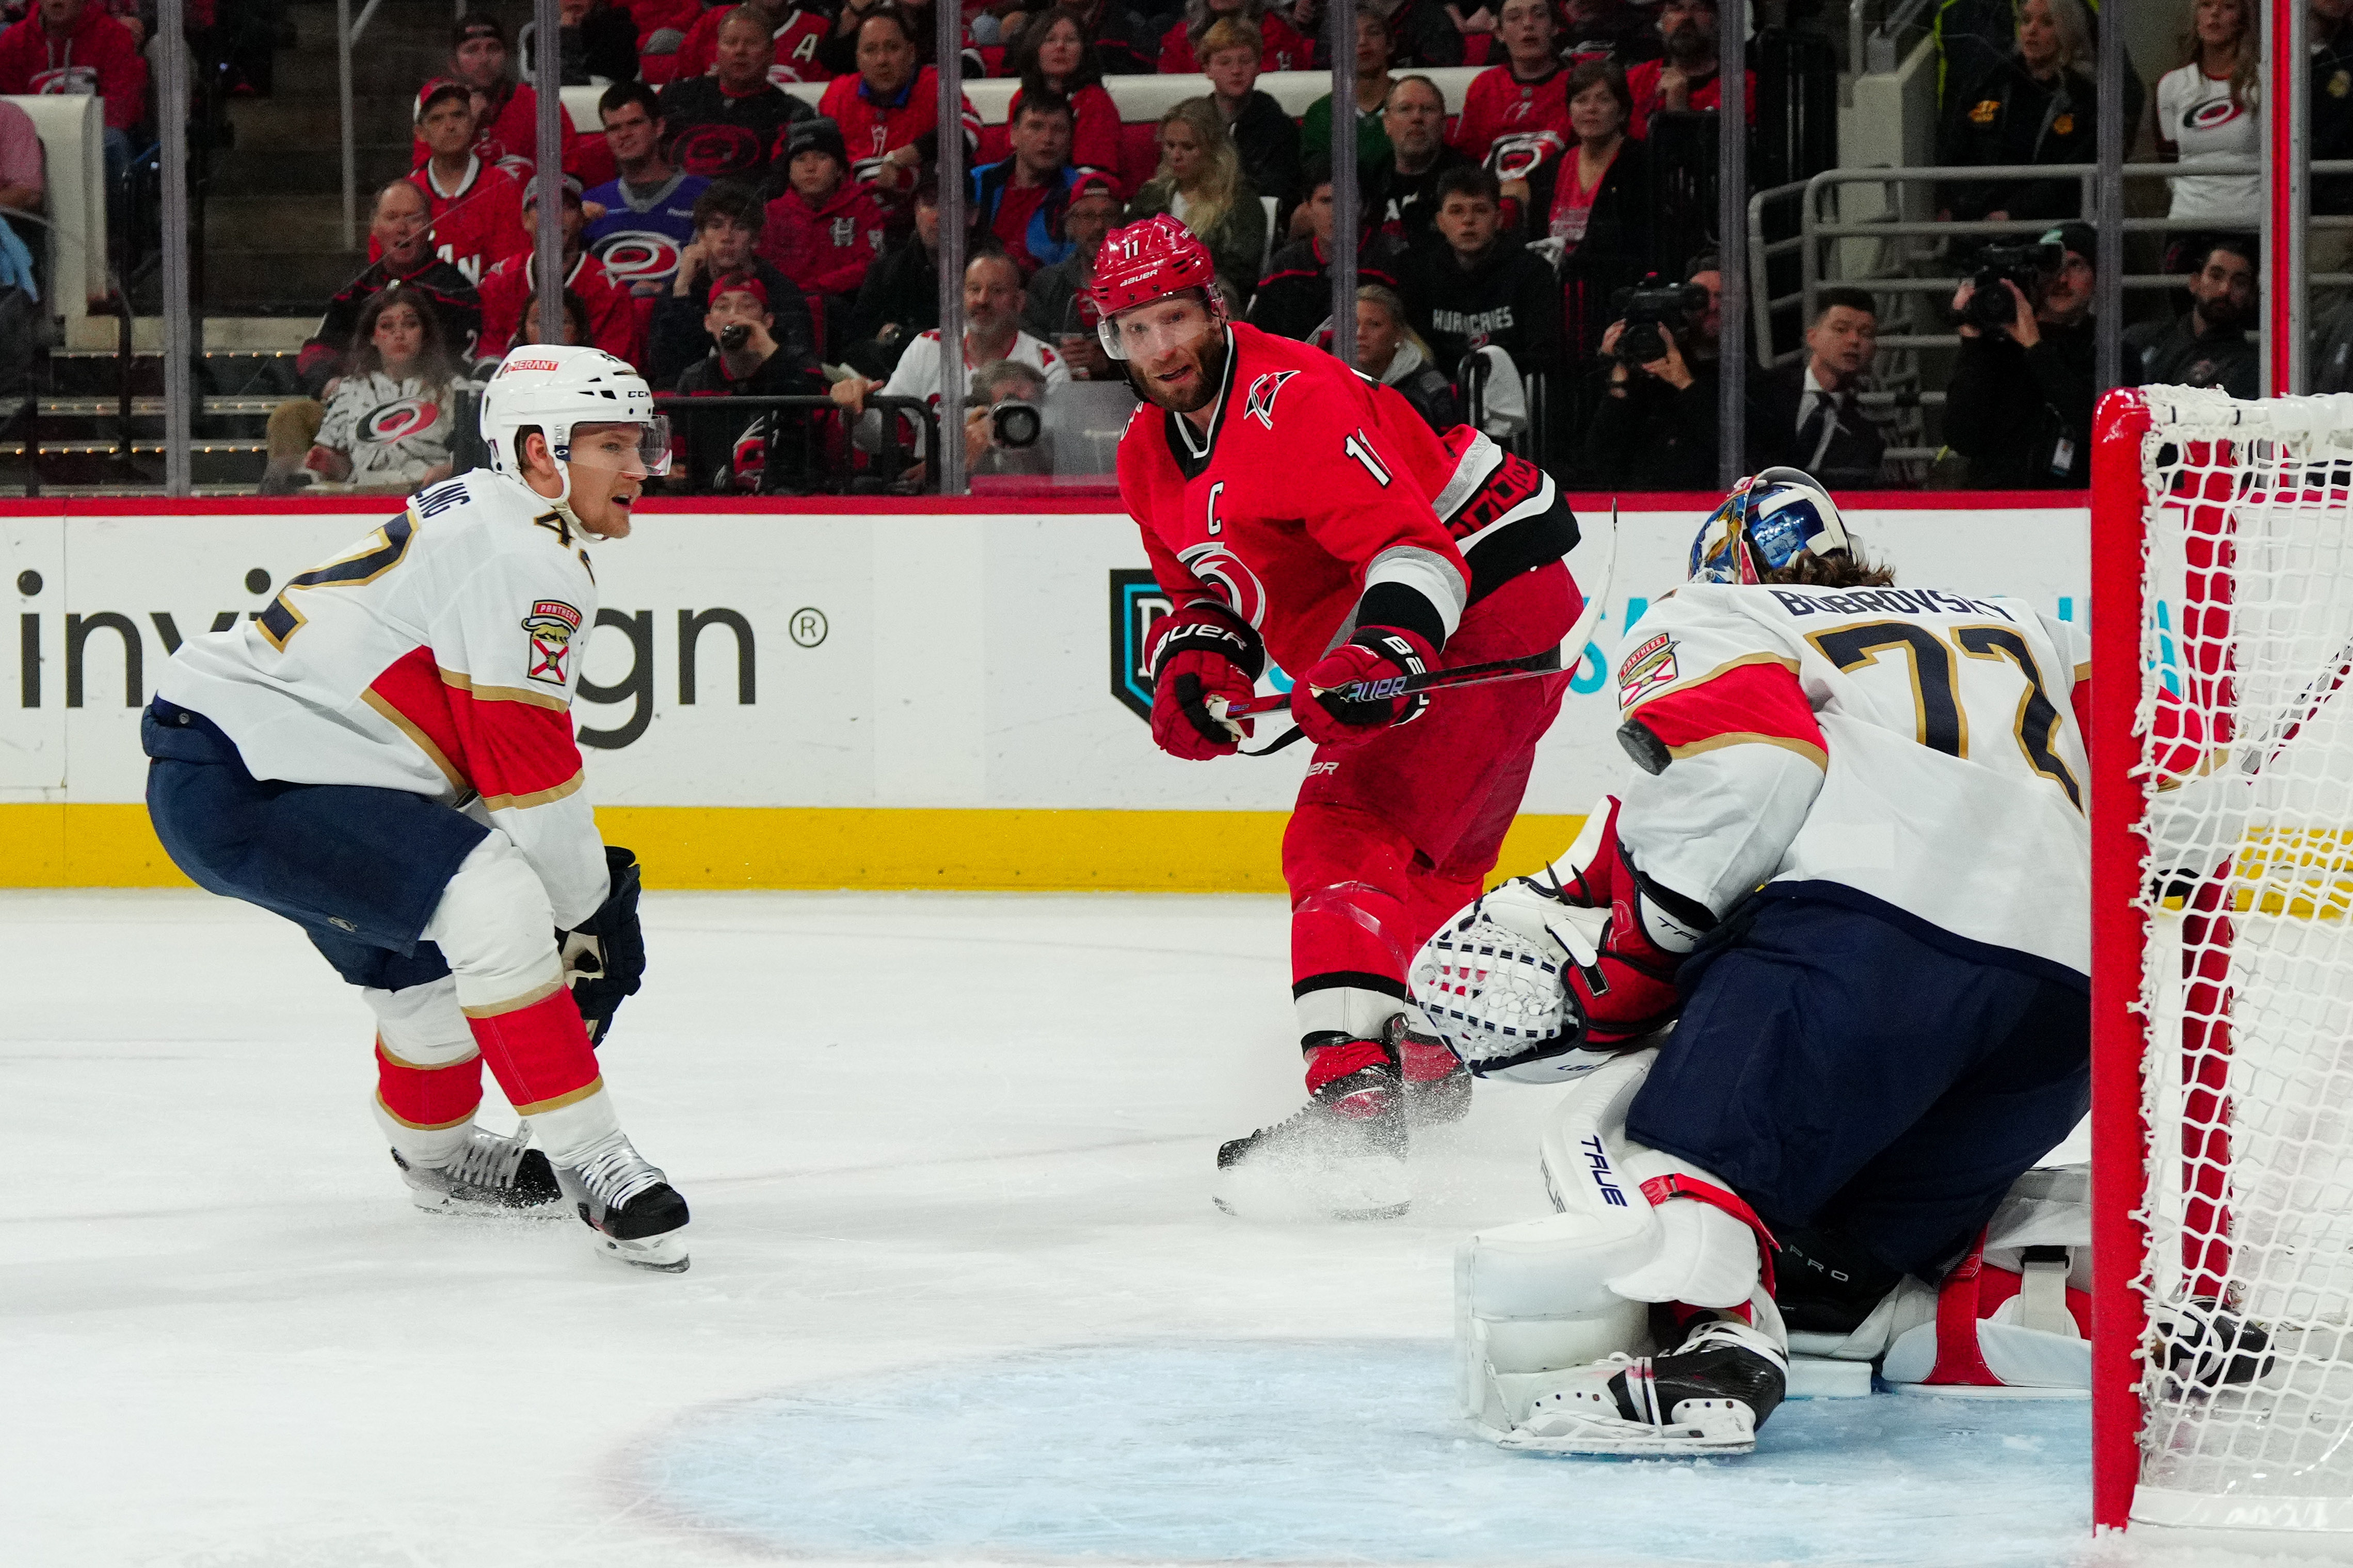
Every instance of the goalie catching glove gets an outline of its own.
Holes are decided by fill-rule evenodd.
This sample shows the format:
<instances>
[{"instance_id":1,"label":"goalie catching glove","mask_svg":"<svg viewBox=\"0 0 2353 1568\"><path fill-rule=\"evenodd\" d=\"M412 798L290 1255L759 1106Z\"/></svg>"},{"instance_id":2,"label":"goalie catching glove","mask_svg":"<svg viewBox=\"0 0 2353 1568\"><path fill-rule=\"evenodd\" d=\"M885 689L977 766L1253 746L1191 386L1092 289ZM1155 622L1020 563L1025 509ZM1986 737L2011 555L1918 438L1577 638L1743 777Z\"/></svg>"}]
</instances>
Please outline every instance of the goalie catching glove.
<instances>
[{"instance_id":1,"label":"goalie catching glove","mask_svg":"<svg viewBox=\"0 0 2353 1568\"><path fill-rule=\"evenodd\" d=\"M1432 1025L1473 1074L1541 1082L1582 1075L1640 1043L1672 1020L1677 1005L1673 975L1690 943L1680 925L1662 921L1668 942L1683 938L1679 950L1662 945L1647 921L1643 884L1616 837L1618 801L1607 797L1568 854L1536 876L1517 879L1488 893L1439 929L1421 948L1409 976L1417 999Z\"/></svg>"},{"instance_id":2,"label":"goalie catching glove","mask_svg":"<svg viewBox=\"0 0 2353 1568\"><path fill-rule=\"evenodd\" d=\"M607 859L609 889L607 899L588 919L573 931L557 932L565 983L569 985L593 1046L600 1046L622 1001L640 989L647 956L638 910L641 886L640 868L632 850L608 845L604 851Z\"/></svg>"},{"instance_id":3,"label":"goalie catching glove","mask_svg":"<svg viewBox=\"0 0 2353 1568\"><path fill-rule=\"evenodd\" d=\"M1213 716L1208 703L1212 697L1237 702L1250 697L1266 658L1257 632L1223 605L1206 600L1190 604L1154 625L1151 660L1154 674L1153 739L1162 750L1181 759L1205 761L1237 752L1240 742L1250 735L1250 721L1231 721Z\"/></svg>"}]
</instances>

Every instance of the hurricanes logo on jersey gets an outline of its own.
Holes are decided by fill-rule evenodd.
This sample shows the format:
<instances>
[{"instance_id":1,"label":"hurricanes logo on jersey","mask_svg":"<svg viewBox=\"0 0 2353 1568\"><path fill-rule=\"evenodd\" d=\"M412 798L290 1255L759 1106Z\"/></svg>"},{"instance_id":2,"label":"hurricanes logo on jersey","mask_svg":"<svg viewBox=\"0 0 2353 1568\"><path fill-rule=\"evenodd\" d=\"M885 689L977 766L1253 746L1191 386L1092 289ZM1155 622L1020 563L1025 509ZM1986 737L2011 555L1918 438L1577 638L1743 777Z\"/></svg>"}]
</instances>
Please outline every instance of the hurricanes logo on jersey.
<instances>
[{"instance_id":1,"label":"hurricanes logo on jersey","mask_svg":"<svg viewBox=\"0 0 2353 1568\"><path fill-rule=\"evenodd\" d=\"M655 231L630 230L608 234L597 239L591 247L613 281L625 288L638 281L665 280L674 277L680 262L680 245L672 237Z\"/></svg>"},{"instance_id":2,"label":"hurricanes logo on jersey","mask_svg":"<svg viewBox=\"0 0 2353 1568\"><path fill-rule=\"evenodd\" d=\"M1293 370L1263 374L1254 381L1248 391L1244 411L1246 416L1256 418L1265 428L1271 431L1273 407L1276 397L1284 384L1299 373Z\"/></svg>"},{"instance_id":3,"label":"hurricanes logo on jersey","mask_svg":"<svg viewBox=\"0 0 2353 1568\"><path fill-rule=\"evenodd\" d=\"M396 399L373 407L356 422L354 438L363 443L385 446L429 430L440 419L439 405L425 397L411 396Z\"/></svg>"},{"instance_id":4,"label":"hurricanes logo on jersey","mask_svg":"<svg viewBox=\"0 0 2353 1568\"><path fill-rule=\"evenodd\" d=\"M530 613L521 623L528 637L526 676L532 680L560 687L567 681L574 638L583 621L581 611L567 603L552 599L534 601Z\"/></svg>"},{"instance_id":5,"label":"hurricanes logo on jersey","mask_svg":"<svg viewBox=\"0 0 2353 1568\"><path fill-rule=\"evenodd\" d=\"M1228 607L1254 628L1261 627L1266 606L1266 594L1258 577L1243 561L1222 544L1202 543L1189 546L1180 552L1180 561L1198 581L1218 593Z\"/></svg>"},{"instance_id":6,"label":"hurricanes logo on jersey","mask_svg":"<svg viewBox=\"0 0 2353 1568\"><path fill-rule=\"evenodd\" d=\"M1530 179L1537 170L1559 157L1566 148L1566 140L1551 129L1499 135L1492 145L1486 163L1500 180Z\"/></svg>"},{"instance_id":7,"label":"hurricanes logo on jersey","mask_svg":"<svg viewBox=\"0 0 2353 1568\"><path fill-rule=\"evenodd\" d=\"M2192 106L2183 114L2181 123L2184 130L2210 130L2230 122L2243 112L2242 106L2231 97L2226 96L2204 100Z\"/></svg>"}]
</instances>

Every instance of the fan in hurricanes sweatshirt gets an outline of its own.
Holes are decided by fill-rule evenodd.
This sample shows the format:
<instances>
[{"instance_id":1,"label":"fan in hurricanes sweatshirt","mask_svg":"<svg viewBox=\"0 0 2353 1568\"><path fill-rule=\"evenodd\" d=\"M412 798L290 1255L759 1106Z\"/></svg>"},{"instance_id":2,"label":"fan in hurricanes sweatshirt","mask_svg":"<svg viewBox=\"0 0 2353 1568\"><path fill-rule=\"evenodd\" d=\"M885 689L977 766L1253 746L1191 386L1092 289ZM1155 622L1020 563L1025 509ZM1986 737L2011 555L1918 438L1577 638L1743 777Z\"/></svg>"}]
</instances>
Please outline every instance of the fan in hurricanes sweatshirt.
<instances>
[{"instance_id":1,"label":"fan in hurricanes sweatshirt","mask_svg":"<svg viewBox=\"0 0 2353 1568\"><path fill-rule=\"evenodd\" d=\"M870 186L850 180L844 136L831 118L817 117L792 126L785 151L786 190L766 205L758 254L802 290L825 296L830 310L847 311L881 247L889 216Z\"/></svg>"}]
</instances>

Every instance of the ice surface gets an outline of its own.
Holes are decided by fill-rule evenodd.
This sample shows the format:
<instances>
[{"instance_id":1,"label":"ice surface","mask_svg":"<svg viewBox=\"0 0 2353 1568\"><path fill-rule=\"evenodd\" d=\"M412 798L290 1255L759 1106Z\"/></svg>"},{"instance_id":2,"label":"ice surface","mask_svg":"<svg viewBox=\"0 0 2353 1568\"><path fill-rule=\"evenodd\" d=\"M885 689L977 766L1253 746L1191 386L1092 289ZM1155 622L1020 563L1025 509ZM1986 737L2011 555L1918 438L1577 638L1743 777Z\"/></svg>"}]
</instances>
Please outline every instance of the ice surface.
<instances>
[{"instance_id":1,"label":"ice surface","mask_svg":"<svg viewBox=\"0 0 2353 1568\"><path fill-rule=\"evenodd\" d=\"M1252 1226L1217 1214L1206 1195L1215 1143L1295 1107L1282 903L1261 899L655 894L645 902L654 966L603 1055L625 1124L694 1205L693 1271L677 1279L631 1272L594 1256L565 1224L432 1219L412 1210L369 1122L368 1016L290 926L197 893L0 894L0 1086L8 1135L0 1286L0 1564L270 1568L663 1568L790 1555L801 1561L1203 1561L2055 1563L2076 1557L2087 1512L2081 1409L1882 1399L1785 1406L1753 1460L1616 1465L1498 1454L1451 1425L1445 1367L1453 1244L1467 1229L1544 1212L1533 1132L1556 1089L1482 1088L1472 1118L1422 1142L1413 1216L1366 1226Z\"/></svg>"}]
</instances>

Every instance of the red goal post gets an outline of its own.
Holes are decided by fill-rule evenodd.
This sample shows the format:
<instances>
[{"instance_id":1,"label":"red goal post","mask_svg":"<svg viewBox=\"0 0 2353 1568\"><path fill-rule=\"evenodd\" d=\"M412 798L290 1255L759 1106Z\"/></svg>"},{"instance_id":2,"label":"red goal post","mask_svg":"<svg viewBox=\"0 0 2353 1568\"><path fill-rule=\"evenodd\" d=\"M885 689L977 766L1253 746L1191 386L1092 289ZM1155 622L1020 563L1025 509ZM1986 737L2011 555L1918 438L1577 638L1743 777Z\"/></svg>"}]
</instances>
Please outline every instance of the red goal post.
<instances>
[{"instance_id":1,"label":"red goal post","mask_svg":"<svg viewBox=\"0 0 2353 1568\"><path fill-rule=\"evenodd\" d=\"M2239 403L2213 391L2151 387L2110 393L2097 412L2093 458L2092 877L2094 1524L2257 1549L2353 1553L2353 693L2338 698L2353 671L2353 396Z\"/></svg>"}]
</instances>

